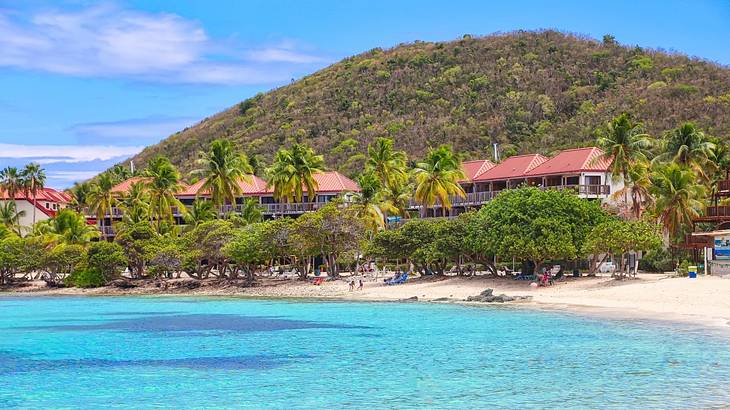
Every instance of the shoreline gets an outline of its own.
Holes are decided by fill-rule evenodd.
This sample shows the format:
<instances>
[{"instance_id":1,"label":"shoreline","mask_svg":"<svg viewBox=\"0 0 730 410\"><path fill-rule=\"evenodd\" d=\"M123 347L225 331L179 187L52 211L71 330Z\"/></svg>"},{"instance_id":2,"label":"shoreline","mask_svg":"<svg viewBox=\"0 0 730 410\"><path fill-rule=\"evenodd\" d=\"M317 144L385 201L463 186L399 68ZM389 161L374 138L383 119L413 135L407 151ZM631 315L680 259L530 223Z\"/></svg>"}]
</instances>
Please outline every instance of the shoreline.
<instances>
[{"instance_id":1,"label":"shoreline","mask_svg":"<svg viewBox=\"0 0 730 410\"><path fill-rule=\"evenodd\" d=\"M311 300L365 302L441 303L480 307L493 305L577 314L623 320L645 320L703 326L730 332L730 280L714 277L700 277L696 279L679 278L656 274L640 274L637 279L618 281L602 277L569 278L550 287L531 288L528 283L504 278L482 277L465 277L419 278L403 285L387 286L379 282L367 281L363 291L349 291L347 279L329 281L318 287L308 282L262 278L252 287L241 287L234 284L211 281L200 282L199 287L187 288L191 281L184 279L171 279L161 282L148 281L142 286L126 289L109 286L91 289L65 288L46 288L39 285L0 291L0 297L89 296L225 297L270 300ZM465 297L477 295L487 288L494 288L494 294L505 294L509 296L530 296L532 300L501 303L467 302Z\"/></svg>"}]
</instances>

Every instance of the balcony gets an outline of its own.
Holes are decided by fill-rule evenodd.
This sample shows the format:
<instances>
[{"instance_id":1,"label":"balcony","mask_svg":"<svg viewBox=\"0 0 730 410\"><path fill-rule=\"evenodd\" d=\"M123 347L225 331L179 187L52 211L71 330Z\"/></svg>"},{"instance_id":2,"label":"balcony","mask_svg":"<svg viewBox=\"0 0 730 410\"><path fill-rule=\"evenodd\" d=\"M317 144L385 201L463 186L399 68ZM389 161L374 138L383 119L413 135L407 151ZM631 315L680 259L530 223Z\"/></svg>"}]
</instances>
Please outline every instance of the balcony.
<instances>
[{"instance_id":1,"label":"balcony","mask_svg":"<svg viewBox=\"0 0 730 410\"><path fill-rule=\"evenodd\" d=\"M705 215L701 217L696 219L697 222L711 222L730 221L730 206L724 205L720 206L710 206L706 207Z\"/></svg>"},{"instance_id":2,"label":"balcony","mask_svg":"<svg viewBox=\"0 0 730 410\"><path fill-rule=\"evenodd\" d=\"M722 196L730 196L730 180L721 180L717 182L717 195Z\"/></svg>"}]
</instances>

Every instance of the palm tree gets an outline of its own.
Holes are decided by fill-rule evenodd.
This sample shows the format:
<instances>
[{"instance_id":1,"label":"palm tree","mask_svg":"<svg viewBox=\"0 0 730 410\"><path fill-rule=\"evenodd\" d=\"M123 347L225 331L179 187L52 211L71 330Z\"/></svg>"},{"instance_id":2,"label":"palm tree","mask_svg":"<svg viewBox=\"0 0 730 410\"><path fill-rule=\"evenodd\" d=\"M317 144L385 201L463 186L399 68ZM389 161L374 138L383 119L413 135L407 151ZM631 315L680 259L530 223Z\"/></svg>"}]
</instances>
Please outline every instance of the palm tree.
<instances>
[{"instance_id":1,"label":"palm tree","mask_svg":"<svg viewBox=\"0 0 730 410\"><path fill-rule=\"evenodd\" d=\"M71 189L67 191L72 198L71 207L78 212L83 212L84 207L88 206L89 196L92 189L92 185L90 182L86 182L78 183L77 181Z\"/></svg>"},{"instance_id":2,"label":"palm tree","mask_svg":"<svg viewBox=\"0 0 730 410\"><path fill-rule=\"evenodd\" d=\"M54 243L77 244L84 244L99 236L99 232L94 226L86 224L86 218L82 215L69 209L63 209L54 217L41 223L36 232L49 238L49 242Z\"/></svg>"},{"instance_id":3,"label":"palm tree","mask_svg":"<svg viewBox=\"0 0 730 410\"><path fill-rule=\"evenodd\" d=\"M185 217L185 220L188 225L196 226L203 222L216 219L217 215L213 202L205 199L198 198L193 203L188 213Z\"/></svg>"},{"instance_id":4,"label":"palm tree","mask_svg":"<svg viewBox=\"0 0 730 410\"><path fill-rule=\"evenodd\" d=\"M14 200L16 195L24 189L25 185L22 174L16 167L7 167L0 171L0 188L5 191L8 197L11 201Z\"/></svg>"},{"instance_id":5,"label":"palm tree","mask_svg":"<svg viewBox=\"0 0 730 410\"><path fill-rule=\"evenodd\" d=\"M115 186L113 177L108 173L101 173L96 181L92 186L88 194L88 204L92 212L94 212L100 225L103 238L107 236L105 229L105 218L110 212L116 201L112 191L113 187Z\"/></svg>"},{"instance_id":6,"label":"palm tree","mask_svg":"<svg viewBox=\"0 0 730 410\"><path fill-rule=\"evenodd\" d=\"M108 171L111 175L115 182L115 183L119 183L128 179L134 175L131 170L120 164L117 164Z\"/></svg>"},{"instance_id":7,"label":"palm tree","mask_svg":"<svg viewBox=\"0 0 730 410\"><path fill-rule=\"evenodd\" d=\"M678 239L685 229L693 227L693 220L699 216L703 205L702 199L706 193L703 185L697 183L696 175L689 169L675 163L665 165L659 165L651 177L652 186L650 190L656 199L655 209L660 221L663 225L665 233L672 239Z\"/></svg>"},{"instance_id":8,"label":"palm tree","mask_svg":"<svg viewBox=\"0 0 730 410\"><path fill-rule=\"evenodd\" d=\"M13 201L8 201L0 204L0 224L15 232L19 235L21 234L21 230L20 219L25 216L25 211L23 210L18 211L16 203Z\"/></svg>"},{"instance_id":9,"label":"palm tree","mask_svg":"<svg viewBox=\"0 0 730 410\"><path fill-rule=\"evenodd\" d=\"M374 233L384 228L384 216L380 206L380 191L381 187L379 179L374 172L368 172L358 177L358 183L361 190L353 196L353 201L357 207L357 215L364 220L367 227Z\"/></svg>"},{"instance_id":10,"label":"palm tree","mask_svg":"<svg viewBox=\"0 0 730 410\"><path fill-rule=\"evenodd\" d=\"M125 223L130 224L134 224L142 222L149 222L150 218L150 198L148 193L146 183L139 181L131 184L129 190L120 201L119 207L124 210L123 218Z\"/></svg>"},{"instance_id":11,"label":"palm tree","mask_svg":"<svg viewBox=\"0 0 730 410\"><path fill-rule=\"evenodd\" d=\"M596 161L603 160L611 162L609 168L614 180L623 179L625 185L629 184L629 172L636 163L647 160L651 143L649 135L643 132L643 125L633 122L627 113L623 113L609 122L604 130L598 130L599 137L597 143L603 151L602 155L596 158ZM624 191L624 203L628 209L628 191Z\"/></svg>"},{"instance_id":12,"label":"palm tree","mask_svg":"<svg viewBox=\"0 0 730 410\"><path fill-rule=\"evenodd\" d=\"M209 152L200 152L197 163L202 167L193 171L193 175L206 179L201 189L209 191L214 204L220 206L226 203L235 204L236 198L240 196L242 192L239 182L251 179L254 169L249 163L247 157L243 154L235 152L233 144L228 140L217 139L211 143Z\"/></svg>"},{"instance_id":13,"label":"palm tree","mask_svg":"<svg viewBox=\"0 0 730 410\"><path fill-rule=\"evenodd\" d=\"M643 209L648 208L654 204L654 199L650 192L652 184L650 177L650 170L648 161L642 161L634 164L628 171L628 178L622 189L618 190L612 195L613 199L630 197L631 201L631 205L630 212L635 219L640 219Z\"/></svg>"},{"instance_id":14,"label":"palm tree","mask_svg":"<svg viewBox=\"0 0 730 410\"><path fill-rule=\"evenodd\" d=\"M259 203L256 199L252 198L246 198L242 204L241 210L237 215L233 215L235 220L237 224L242 226L254 223L261 222L263 219L263 210Z\"/></svg>"},{"instance_id":15,"label":"palm tree","mask_svg":"<svg viewBox=\"0 0 730 410\"><path fill-rule=\"evenodd\" d=\"M315 154L314 150L301 144L294 144L290 150L280 149L276 154L273 165L268 169L269 179L268 185L274 187L274 197L279 200L302 202L305 188L307 193L307 197L310 202L314 202L317 183L313 175L323 171L324 165L323 156Z\"/></svg>"},{"instance_id":16,"label":"palm tree","mask_svg":"<svg viewBox=\"0 0 730 410\"><path fill-rule=\"evenodd\" d=\"M32 223L35 224L36 220L37 196L38 190L43 190L46 178L44 170L36 163L30 163L25 166L21 174L25 183L24 189L26 193L26 197L32 195L33 199L33 214Z\"/></svg>"},{"instance_id":17,"label":"palm tree","mask_svg":"<svg viewBox=\"0 0 730 410\"><path fill-rule=\"evenodd\" d=\"M169 159L163 156L158 156L150 161L144 175L148 178L145 182L150 198L150 202L151 216L156 219L157 223L158 232L162 233L163 221L167 221L174 225L174 215L172 209L173 206L177 207L183 215L187 214L187 209L174 195L182 190L179 171L172 165Z\"/></svg>"},{"instance_id":18,"label":"palm tree","mask_svg":"<svg viewBox=\"0 0 730 410\"><path fill-rule=\"evenodd\" d=\"M404 217L408 217L408 211L407 213L408 204L412 194L413 188L410 184L399 183L387 186L382 189L380 193L381 204L380 206L383 211L393 215Z\"/></svg>"},{"instance_id":19,"label":"palm tree","mask_svg":"<svg viewBox=\"0 0 730 410\"><path fill-rule=\"evenodd\" d=\"M375 143L368 146L368 158L365 165L366 172L374 172L383 187L397 184L407 180L406 165L407 158L404 151L394 151L393 146L393 140L385 138L378 138Z\"/></svg>"},{"instance_id":20,"label":"palm tree","mask_svg":"<svg viewBox=\"0 0 730 410\"><path fill-rule=\"evenodd\" d=\"M460 162L453 153L451 147L447 145L443 145L436 149L430 149L423 162L419 162L413 170L413 174L416 186L415 199L424 207L422 212L425 217L426 209L431 207L438 201L444 210L451 208L450 196L466 197L465 191L457 182L465 177Z\"/></svg>"},{"instance_id":21,"label":"palm tree","mask_svg":"<svg viewBox=\"0 0 730 410\"><path fill-rule=\"evenodd\" d=\"M672 161L676 163L690 168L701 178L705 181L709 179L706 171L706 167L714 165L710 160L715 145L707 139L704 133L700 130L691 122L687 122L670 131L665 134L663 142L663 153L654 160L661 162L665 162Z\"/></svg>"}]
</instances>

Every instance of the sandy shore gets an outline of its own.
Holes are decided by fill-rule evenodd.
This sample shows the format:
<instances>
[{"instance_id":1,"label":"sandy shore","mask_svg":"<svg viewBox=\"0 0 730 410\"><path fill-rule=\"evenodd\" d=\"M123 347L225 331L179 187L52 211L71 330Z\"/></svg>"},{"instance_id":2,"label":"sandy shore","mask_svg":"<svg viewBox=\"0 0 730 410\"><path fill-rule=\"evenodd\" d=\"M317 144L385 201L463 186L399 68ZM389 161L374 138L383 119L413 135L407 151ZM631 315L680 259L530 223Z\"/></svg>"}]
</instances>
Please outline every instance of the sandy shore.
<instances>
[{"instance_id":1,"label":"sandy shore","mask_svg":"<svg viewBox=\"0 0 730 410\"><path fill-rule=\"evenodd\" d=\"M366 281L363 291L350 292L347 280L326 281L321 287L302 281L262 278L252 287L242 287L237 285L210 281L195 289L180 286L190 281L172 280L161 283L147 282L142 286L130 289L121 289L109 287L93 289L46 289L39 283L0 294L31 295L131 295L154 294L259 297L332 299L362 301L394 301L417 297L419 301L432 301L461 302L469 296L477 295L487 288L493 288L495 294L532 296L531 302L519 302L521 306L536 308L554 309L627 318L679 321L697 324L727 327L730 323L730 280L716 277L701 277L694 279L645 274L635 279L618 281L608 278L568 278L550 287L531 288L528 283L505 278L478 277L418 278L402 285L386 286L380 281Z\"/></svg>"}]
</instances>

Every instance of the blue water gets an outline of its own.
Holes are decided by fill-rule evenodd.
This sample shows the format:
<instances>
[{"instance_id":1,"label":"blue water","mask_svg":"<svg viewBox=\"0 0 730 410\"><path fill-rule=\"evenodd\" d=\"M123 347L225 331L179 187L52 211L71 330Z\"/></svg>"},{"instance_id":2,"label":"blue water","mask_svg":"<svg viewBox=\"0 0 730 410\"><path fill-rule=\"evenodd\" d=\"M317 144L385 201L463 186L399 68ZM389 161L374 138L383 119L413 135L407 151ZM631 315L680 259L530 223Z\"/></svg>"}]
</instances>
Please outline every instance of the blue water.
<instances>
[{"instance_id":1,"label":"blue water","mask_svg":"<svg viewBox=\"0 0 730 410\"><path fill-rule=\"evenodd\" d=\"M198 298L11 298L0 298L0 408L127 408L230 408L333 409L346 408L389 409L412 408L730 408L730 339L700 329L643 322L616 321L503 307L486 308L420 304L296 302Z\"/></svg>"}]
</instances>

